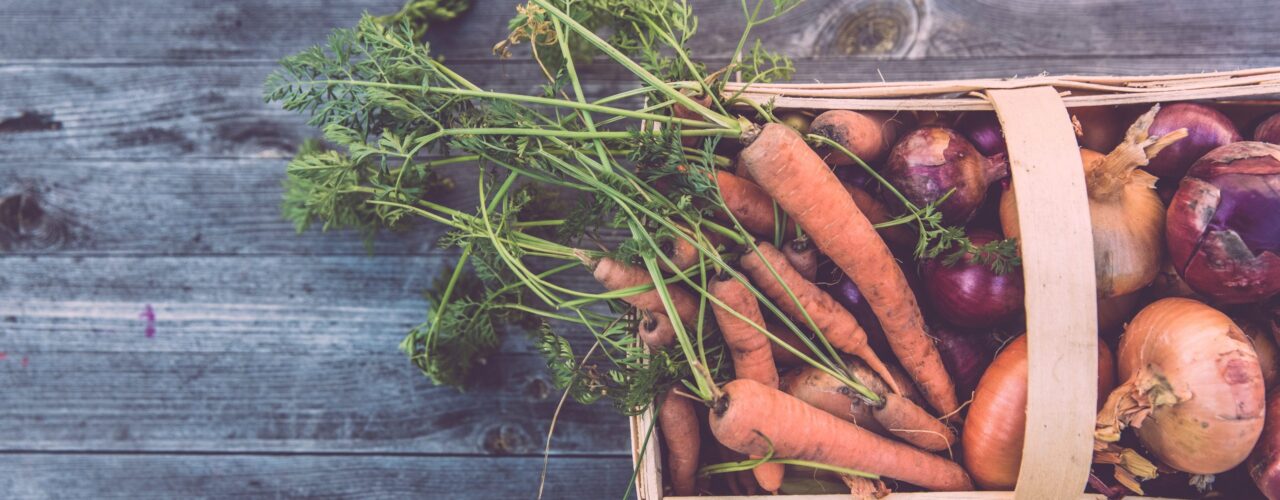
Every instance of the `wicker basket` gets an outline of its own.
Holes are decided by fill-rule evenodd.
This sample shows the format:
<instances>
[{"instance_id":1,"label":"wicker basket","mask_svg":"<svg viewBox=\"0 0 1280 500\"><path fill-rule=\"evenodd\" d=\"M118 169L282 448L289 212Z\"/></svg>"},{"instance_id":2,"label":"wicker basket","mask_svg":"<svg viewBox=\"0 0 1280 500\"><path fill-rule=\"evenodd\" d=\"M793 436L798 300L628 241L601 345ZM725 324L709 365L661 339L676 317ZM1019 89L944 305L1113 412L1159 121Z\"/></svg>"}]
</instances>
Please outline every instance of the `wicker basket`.
<instances>
[{"instance_id":1,"label":"wicker basket","mask_svg":"<svg viewBox=\"0 0 1280 500\"><path fill-rule=\"evenodd\" d=\"M1229 100L1247 105L1277 107L1271 102L1258 102L1280 94L1280 67L1229 72L1147 77L1040 77L1008 80L992 79L922 82L834 84L780 84L728 85L725 92L742 92L741 96L760 103L771 102L777 109L929 111L995 111L1004 130L1011 166L1013 190L1036 195L1016 197L1020 220L1029 362L1028 420L1019 479L1015 492L918 493L894 494L888 498L931 499L1068 499L1105 497L1083 493L1091 461L1097 387L1074 374L1096 372L1097 356L1096 294L1091 232L1082 163L1067 107L1140 104L1193 100ZM651 413L631 418L631 434L639 500L655 500L664 498L658 439L645 439L652 424ZM794 496L810 499L846 499L848 495Z\"/></svg>"}]
</instances>

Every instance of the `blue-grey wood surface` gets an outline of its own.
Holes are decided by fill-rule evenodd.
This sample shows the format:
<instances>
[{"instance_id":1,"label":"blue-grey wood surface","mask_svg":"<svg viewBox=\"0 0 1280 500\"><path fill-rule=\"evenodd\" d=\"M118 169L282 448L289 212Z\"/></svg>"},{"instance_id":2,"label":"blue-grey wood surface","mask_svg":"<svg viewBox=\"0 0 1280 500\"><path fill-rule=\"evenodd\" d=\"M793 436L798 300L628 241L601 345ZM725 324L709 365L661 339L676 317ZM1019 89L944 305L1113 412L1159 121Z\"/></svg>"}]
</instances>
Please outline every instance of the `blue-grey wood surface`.
<instances>
[{"instance_id":1,"label":"blue-grey wood surface","mask_svg":"<svg viewBox=\"0 0 1280 500\"><path fill-rule=\"evenodd\" d=\"M352 233L296 233L277 213L285 160L303 139L317 135L300 118L261 102L260 85L277 58L322 41L329 29L352 24L361 11L391 12L400 0L119 0L0 0L0 498L372 497L533 498L542 468L543 440L559 395L548 384L539 359L517 334L488 363L469 393L433 387L395 349L403 333L426 317L421 292L451 257L432 247L438 229L379 237L372 255ZM1146 74L1280 65L1280 11L1269 1L1132 1L813 0L789 17L760 31L762 38L797 58L798 80L853 81L1081 73ZM569 406L561 416L552 446L546 493L549 498L619 497L631 475L625 420L602 404L593 407ZM539 82L536 68L521 61L498 61L488 54L513 11L514 0L473 0L474 9L452 25L434 27L429 38L457 69L483 87L531 92ZM694 0L703 23L698 55L713 61L727 58L740 24L735 1ZM614 67L589 68L590 91L621 89L632 81Z\"/></svg>"}]
</instances>

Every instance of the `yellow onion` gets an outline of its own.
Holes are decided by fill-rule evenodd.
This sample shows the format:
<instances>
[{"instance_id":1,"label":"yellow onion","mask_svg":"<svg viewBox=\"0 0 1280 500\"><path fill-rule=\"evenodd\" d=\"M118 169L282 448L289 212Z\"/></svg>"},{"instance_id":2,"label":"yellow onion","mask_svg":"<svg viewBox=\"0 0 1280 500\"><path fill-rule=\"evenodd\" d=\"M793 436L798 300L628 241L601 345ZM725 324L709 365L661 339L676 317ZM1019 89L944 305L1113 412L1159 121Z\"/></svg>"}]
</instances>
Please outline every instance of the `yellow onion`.
<instances>
[{"instance_id":1,"label":"yellow onion","mask_svg":"<svg viewBox=\"0 0 1280 500\"><path fill-rule=\"evenodd\" d=\"M1085 172L1093 237L1095 268L1099 298L1107 298L1132 293L1152 282L1160 271L1164 250L1165 208L1155 189L1156 178L1139 168L1145 165L1161 150L1185 136L1185 130L1179 130L1157 137L1148 136L1147 130L1160 107L1156 106L1137 120L1129 129L1123 142L1107 156L1085 148L1080 150ZM1000 200L1000 218L1006 236L1016 238L1020 236L1014 191L1008 188Z\"/></svg>"},{"instance_id":2,"label":"yellow onion","mask_svg":"<svg viewBox=\"0 0 1280 500\"><path fill-rule=\"evenodd\" d=\"M1111 393L1098 416L1094 459L1107 463L1116 463L1116 458L1123 455L1116 444L1123 430L1133 426L1141 443L1160 461L1175 469L1193 474L1217 474L1235 467L1246 459L1262 431L1264 420L1264 379L1254 347L1241 329L1225 314L1198 301L1182 298L1166 298L1148 305L1128 324L1117 351L1118 374L1123 383Z\"/></svg>"}]
</instances>

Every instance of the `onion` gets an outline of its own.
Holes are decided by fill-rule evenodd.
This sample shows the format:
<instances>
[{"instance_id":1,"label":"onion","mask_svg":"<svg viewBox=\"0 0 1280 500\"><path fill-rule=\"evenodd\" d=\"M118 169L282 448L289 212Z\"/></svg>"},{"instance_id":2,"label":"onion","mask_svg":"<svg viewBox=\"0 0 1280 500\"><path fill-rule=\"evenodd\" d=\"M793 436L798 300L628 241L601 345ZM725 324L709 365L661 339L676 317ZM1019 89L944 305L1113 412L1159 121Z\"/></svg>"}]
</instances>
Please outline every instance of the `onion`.
<instances>
[{"instance_id":1,"label":"onion","mask_svg":"<svg viewBox=\"0 0 1280 500\"><path fill-rule=\"evenodd\" d=\"M1116 338L1126 322L1131 319L1142 298L1140 293L1132 293L1099 300L1097 308L1099 334L1105 338Z\"/></svg>"},{"instance_id":2,"label":"onion","mask_svg":"<svg viewBox=\"0 0 1280 500\"><path fill-rule=\"evenodd\" d=\"M984 335L975 335L963 333L944 325L936 325L930 331L945 367L955 383L956 389L962 400L973 394L982 375L993 359L994 349L992 345Z\"/></svg>"},{"instance_id":3,"label":"onion","mask_svg":"<svg viewBox=\"0 0 1280 500\"><path fill-rule=\"evenodd\" d=\"M981 154L989 156L1007 152L1007 148L1003 133L1002 128L995 113L970 113L963 116L956 126Z\"/></svg>"},{"instance_id":4,"label":"onion","mask_svg":"<svg viewBox=\"0 0 1280 500\"><path fill-rule=\"evenodd\" d=\"M1253 140L1256 141L1274 144L1280 144L1280 113L1276 113L1263 120L1255 129L1253 135Z\"/></svg>"},{"instance_id":5,"label":"onion","mask_svg":"<svg viewBox=\"0 0 1280 500\"><path fill-rule=\"evenodd\" d=\"M1118 109L1113 106L1070 108L1073 121L1078 127L1077 133L1079 146L1098 151L1110 151L1122 141L1125 134L1124 122Z\"/></svg>"},{"instance_id":6,"label":"onion","mask_svg":"<svg viewBox=\"0 0 1280 500\"><path fill-rule=\"evenodd\" d=\"M1274 393L1267 400L1265 424L1260 438L1248 459L1248 471L1258 489L1270 500L1280 500L1280 393Z\"/></svg>"},{"instance_id":7,"label":"onion","mask_svg":"<svg viewBox=\"0 0 1280 500\"><path fill-rule=\"evenodd\" d=\"M997 275L988 265L972 262L972 255L966 255L949 267L941 258L928 259L921 263L921 275L924 291L937 313L945 320L957 326L968 328L985 328L997 325L1016 317L1022 312L1024 292L1021 272L1010 272ZM968 234L972 244L979 246L1001 239L997 233L978 229Z\"/></svg>"},{"instance_id":8,"label":"onion","mask_svg":"<svg viewBox=\"0 0 1280 500\"><path fill-rule=\"evenodd\" d=\"M1156 458L1175 469L1194 474L1217 474L1239 465L1249 453L1262 430L1264 411L1264 383L1256 352L1242 330L1224 314L1198 301L1182 298L1165 298L1145 307L1128 325L1120 341L1117 355L1119 376L1125 382L1111 393L1097 419L1095 460L1105 463L1118 463L1122 450L1116 444L1125 428L1133 426L1140 441ZM1148 477L1152 471L1136 471L1130 462L1127 471L1140 477Z\"/></svg>"},{"instance_id":9,"label":"onion","mask_svg":"<svg viewBox=\"0 0 1280 500\"><path fill-rule=\"evenodd\" d=\"M1154 190L1155 178L1138 168L1147 163L1149 159L1184 136L1185 131L1176 131L1163 136L1149 136L1146 132L1158 110L1157 106L1138 119L1128 131L1124 142L1113 151L1105 156L1087 149L1081 149L1088 193L1094 252L1095 270L1099 298L1106 298L1132 293L1152 282L1159 271L1164 249L1164 207ZM1001 198L1000 215L1005 236L1020 237L1015 192L1009 188Z\"/></svg>"},{"instance_id":10,"label":"onion","mask_svg":"<svg viewBox=\"0 0 1280 500\"><path fill-rule=\"evenodd\" d=\"M1191 288L1218 303L1248 303L1264 300L1280 292L1280 146L1258 142L1239 142L1216 149L1197 162L1188 172L1169 207L1167 226L1169 252L1175 268Z\"/></svg>"},{"instance_id":11,"label":"onion","mask_svg":"<svg viewBox=\"0 0 1280 500\"><path fill-rule=\"evenodd\" d=\"M1179 180L1191 165L1208 152L1218 147L1243 140L1232 121L1224 114L1211 107L1194 103L1175 103L1167 106L1156 116L1149 130L1152 136L1164 135L1183 128L1187 130L1187 138L1169 147L1158 157L1152 158L1146 170L1164 180Z\"/></svg>"},{"instance_id":12,"label":"onion","mask_svg":"<svg viewBox=\"0 0 1280 500\"><path fill-rule=\"evenodd\" d=\"M920 207L935 202L954 190L939 206L944 223L955 225L967 223L985 199L988 186L1008 175L1007 158L999 154L989 158L981 155L973 145L953 130L941 127L926 127L915 130L903 137L891 151L883 171L884 177L911 202ZM891 203L897 203L896 199L885 198Z\"/></svg>"},{"instance_id":13,"label":"onion","mask_svg":"<svg viewBox=\"0 0 1280 500\"><path fill-rule=\"evenodd\" d=\"M1026 335L1021 335L1006 346L996 357L979 381L964 427L961 439L964 452L964 464L977 485L984 489L1009 490L1014 488L1020 467L1026 421L1027 383L1028 372ZM1114 384L1114 369L1111 353L1105 343L1099 342L1098 375L1099 396L1106 394Z\"/></svg>"},{"instance_id":14,"label":"onion","mask_svg":"<svg viewBox=\"0 0 1280 500\"><path fill-rule=\"evenodd\" d=\"M1237 324L1249 339L1257 355L1264 383L1265 389L1269 392L1280 377L1280 359L1278 355L1277 347L1268 328L1251 321L1241 320L1235 320Z\"/></svg>"}]
</instances>

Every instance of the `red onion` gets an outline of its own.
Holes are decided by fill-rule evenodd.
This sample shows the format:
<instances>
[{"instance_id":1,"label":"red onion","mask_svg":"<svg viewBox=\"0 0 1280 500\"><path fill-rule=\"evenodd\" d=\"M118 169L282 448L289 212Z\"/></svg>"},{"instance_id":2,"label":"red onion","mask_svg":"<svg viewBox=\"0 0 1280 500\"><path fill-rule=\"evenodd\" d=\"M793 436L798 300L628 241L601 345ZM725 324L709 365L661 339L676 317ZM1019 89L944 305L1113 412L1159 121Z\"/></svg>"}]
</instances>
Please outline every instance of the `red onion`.
<instances>
[{"instance_id":1,"label":"red onion","mask_svg":"<svg viewBox=\"0 0 1280 500\"><path fill-rule=\"evenodd\" d=\"M921 264L921 274L925 294L933 305L933 309L945 320L957 326L968 328L985 328L997 325L1016 317L1023 309L1024 288L1021 273L1015 270L999 276L988 265L972 262L971 256L966 255L949 267L939 258L924 260ZM996 233L979 229L969 235L971 242L978 246L1000 239Z\"/></svg>"},{"instance_id":2,"label":"red onion","mask_svg":"<svg viewBox=\"0 0 1280 500\"><path fill-rule=\"evenodd\" d=\"M1117 107L1111 106L1073 108L1069 110L1074 122L1079 125L1079 135L1078 142L1080 146L1096 151L1109 152L1117 146L1123 140L1128 122L1121 115Z\"/></svg>"},{"instance_id":3,"label":"red onion","mask_svg":"<svg viewBox=\"0 0 1280 500\"><path fill-rule=\"evenodd\" d=\"M1280 144L1280 112L1270 116L1263 121L1254 129L1253 141L1265 142L1275 144Z\"/></svg>"},{"instance_id":4,"label":"red onion","mask_svg":"<svg viewBox=\"0 0 1280 500\"><path fill-rule=\"evenodd\" d=\"M1175 103L1164 107L1158 113L1149 129L1150 136L1154 137L1167 134L1181 128L1187 128L1188 136L1166 148L1150 161L1145 168L1148 172L1164 180L1176 180L1181 178L1192 164L1214 148L1243 140L1233 123L1227 116L1213 108L1195 103Z\"/></svg>"},{"instance_id":5,"label":"red onion","mask_svg":"<svg viewBox=\"0 0 1280 500\"><path fill-rule=\"evenodd\" d=\"M1192 289L1219 303L1249 303L1264 300L1280 292L1280 146L1258 142L1239 142L1215 149L1191 166L1168 209L1166 232L1170 256L1175 268Z\"/></svg>"},{"instance_id":6,"label":"red onion","mask_svg":"<svg viewBox=\"0 0 1280 500\"><path fill-rule=\"evenodd\" d=\"M885 178L913 203L921 207L940 199L950 191L955 189L939 207L945 223L950 225L963 224L969 220L985 199L988 185L1008 175L1008 162L1003 154L985 158L969 141L953 130L940 127L926 127L915 130L903 137L891 151L883 172ZM890 203L898 200L886 198Z\"/></svg>"},{"instance_id":7,"label":"red onion","mask_svg":"<svg viewBox=\"0 0 1280 500\"><path fill-rule=\"evenodd\" d=\"M994 113L970 113L962 116L957 127L982 155L990 156L1001 153L1007 153L1007 148L1000 123Z\"/></svg>"},{"instance_id":8,"label":"red onion","mask_svg":"<svg viewBox=\"0 0 1280 500\"><path fill-rule=\"evenodd\" d=\"M953 379L958 394L962 400L967 400L976 388L979 380L992 361L996 345L988 340L986 335L977 335L967 334L943 325L936 325L930 331L946 369Z\"/></svg>"}]
</instances>

